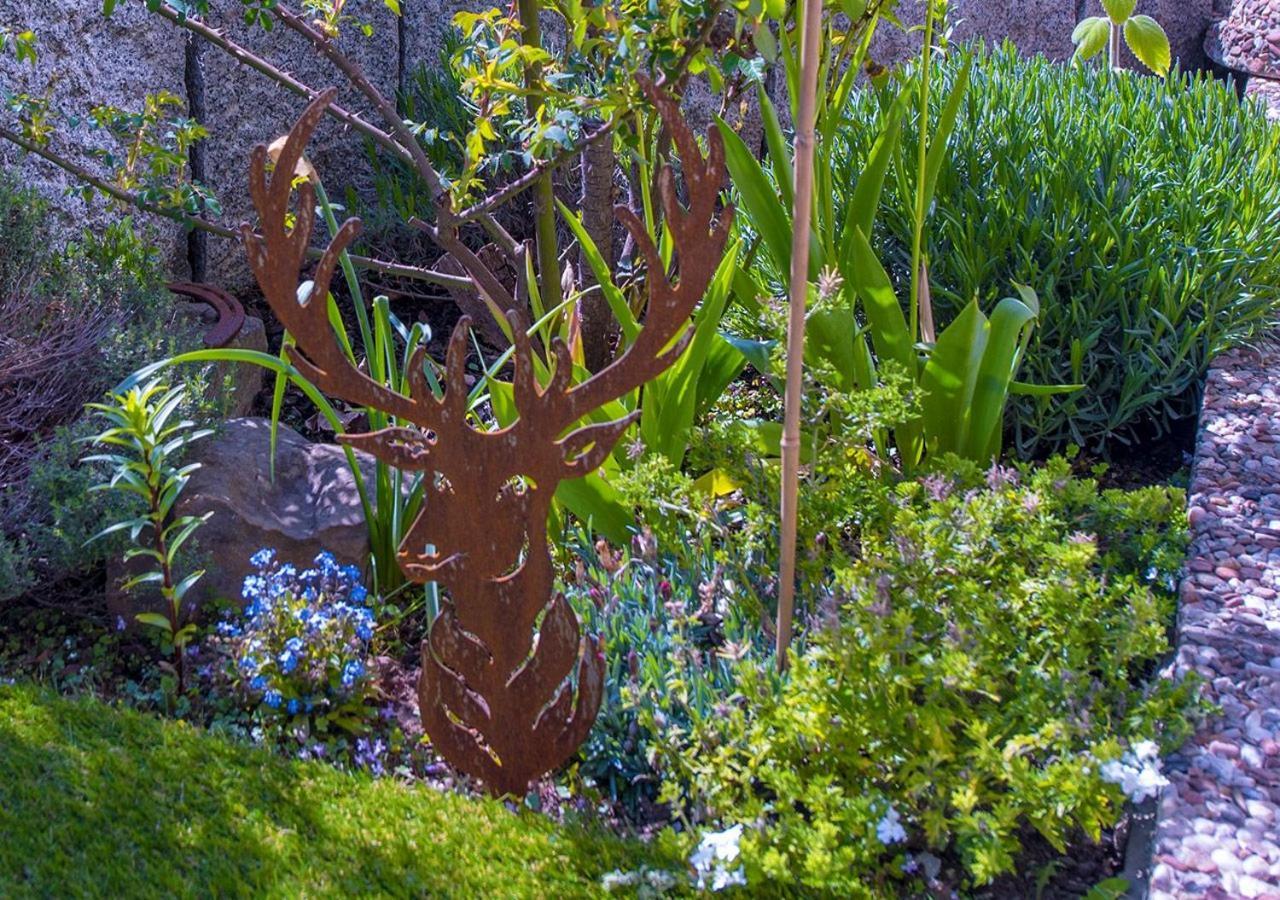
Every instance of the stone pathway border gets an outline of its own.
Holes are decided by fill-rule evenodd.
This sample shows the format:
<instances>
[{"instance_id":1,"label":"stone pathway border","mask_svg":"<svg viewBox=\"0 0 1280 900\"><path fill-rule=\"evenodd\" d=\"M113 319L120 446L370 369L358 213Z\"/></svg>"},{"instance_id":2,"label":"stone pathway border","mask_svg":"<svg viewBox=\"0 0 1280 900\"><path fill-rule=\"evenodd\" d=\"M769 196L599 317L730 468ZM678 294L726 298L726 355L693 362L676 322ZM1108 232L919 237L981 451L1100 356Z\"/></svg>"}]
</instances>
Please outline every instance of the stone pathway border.
<instances>
[{"instance_id":1,"label":"stone pathway border","mask_svg":"<svg viewBox=\"0 0 1280 900\"><path fill-rule=\"evenodd\" d=\"M1176 674L1200 673L1207 699L1219 706L1222 713L1203 722L1195 736L1177 753L1164 761L1169 784L1161 799L1154 830L1148 895L1155 900L1182 898L1280 898L1280 586L1280 349L1238 350L1218 357L1207 379L1189 500L1191 542L1178 619Z\"/></svg>"}]
</instances>

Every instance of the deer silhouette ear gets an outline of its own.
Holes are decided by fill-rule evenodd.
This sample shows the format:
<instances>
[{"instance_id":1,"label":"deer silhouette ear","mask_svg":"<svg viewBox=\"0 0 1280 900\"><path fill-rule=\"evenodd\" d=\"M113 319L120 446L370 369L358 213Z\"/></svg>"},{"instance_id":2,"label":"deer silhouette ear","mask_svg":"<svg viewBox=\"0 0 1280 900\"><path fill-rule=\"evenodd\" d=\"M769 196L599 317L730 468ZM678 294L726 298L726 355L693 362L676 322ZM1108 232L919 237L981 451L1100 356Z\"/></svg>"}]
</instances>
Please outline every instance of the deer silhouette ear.
<instances>
[{"instance_id":1,"label":"deer silhouette ear","mask_svg":"<svg viewBox=\"0 0 1280 900\"><path fill-rule=\"evenodd\" d=\"M435 435L408 428L393 427L370 433L338 435L337 440L341 443L365 452L394 467L410 470L421 470L427 466L430 452L436 442Z\"/></svg>"}]
</instances>

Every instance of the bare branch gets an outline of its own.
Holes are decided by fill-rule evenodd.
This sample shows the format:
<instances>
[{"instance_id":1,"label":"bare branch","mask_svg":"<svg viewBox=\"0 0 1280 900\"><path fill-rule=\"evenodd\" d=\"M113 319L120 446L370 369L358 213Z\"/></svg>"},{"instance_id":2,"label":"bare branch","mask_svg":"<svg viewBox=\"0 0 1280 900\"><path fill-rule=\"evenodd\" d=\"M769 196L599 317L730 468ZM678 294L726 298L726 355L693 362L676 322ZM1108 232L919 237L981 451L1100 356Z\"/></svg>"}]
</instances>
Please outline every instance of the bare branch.
<instances>
[{"instance_id":1,"label":"bare branch","mask_svg":"<svg viewBox=\"0 0 1280 900\"><path fill-rule=\"evenodd\" d=\"M460 241L447 192L440 177L413 133L392 103L372 84L359 66L338 48L331 39L281 4L272 7L276 18L289 29L305 38L346 77L350 84L374 106L396 139L412 156L416 170L426 183L436 201L437 223L435 227L419 221L417 225L425 230L462 265L477 287L502 309L513 308L514 300L495 275ZM516 246L514 239L502 231L506 238L501 243L504 252L511 253ZM495 222L490 222L485 225L489 230L502 228Z\"/></svg>"},{"instance_id":2,"label":"bare branch","mask_svg":"<svg viewBox=\"0 0 1280 900\"><path fill-rule=\"evenodd\" d=\"M288 73L229 39L222 31L212 27L189 15L181 15L163 3L154 11L163 18L205 39L243 65L265 76L291 92L310 101L319 95L320 91L307 85ZM397 156L407 164L415 164L412 156L390 134L363 120L359 115L335 104L327 108L327 114L336 120L370 138L380 146Z\"/></svg>"},{"instance_id":3,"label":"bare branch","mask_svg":"<svg viewBox=\"0 0 1280 900\"><path fill-rule=\"evenodd\" d=\"M551 159L536 163L525 173L499 190L489 195L456 215L456 220L460 223L468 222L490 213L533 186L542 175L573 159L588 146L611 135L618 122L616 118L582 136L569 147Z\"/></svg>"},{"instance_id":4,"label":"bare branch","mask_svg":"<svg viewBox=\"0 0 1280 900\"><path fill-rule=\"evenodd\" d=\"M153 204L97 175L84 167L4 127L0 127L0 139L6 140L58 167L72 175L78 180L121 202L146 212L176 221L187 227L195 228L221 238L240 241L240 234L207 219ZM434 284L451 289L471 289L471 279L417 267L355 255L349 257L357 268L404 279ZM307 251L310 259L321 259L322 251L316 247Z\"/></svg>"}]
</instances>

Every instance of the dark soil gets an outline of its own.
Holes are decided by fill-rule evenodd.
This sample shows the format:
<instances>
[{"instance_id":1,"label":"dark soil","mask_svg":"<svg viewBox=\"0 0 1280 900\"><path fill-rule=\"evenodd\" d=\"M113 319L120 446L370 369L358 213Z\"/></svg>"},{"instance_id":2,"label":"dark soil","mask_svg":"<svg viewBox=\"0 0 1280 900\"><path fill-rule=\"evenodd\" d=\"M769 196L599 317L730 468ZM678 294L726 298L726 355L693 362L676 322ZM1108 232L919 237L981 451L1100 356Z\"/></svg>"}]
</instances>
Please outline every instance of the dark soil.
<instances>
[{"instance_id":1,"label":"dark soil","mask_svg":"<svg viewBox=\"0 0 1280 900\"><path fill-rule=\"evenodd\" d=\"M1084 471L1101 464L1105 469L1099 479L1101 487L1129 490L1154 485L1186 485L1194 453L1198 419L1188 418L1176 423L1170 431L1160 435L1154 435L1126 446L1121 444L1111 450L1109 460L1082 454L1077 461L1077 469Z\"/></svg>"},{"instance_id":2,"label":"dark soil","mask_svg":"<svg viewBox=\"0 0 1280 900\"><path fill-rule=\"evenodd\" d=\"M1123 870L1130 823L1125 819L1114 829L1103 833L1101 841L1096 844L1083 836L1062 855L1037 833L1030 832L1022 836L1024 850L1018 860L1018 872L1003 877L974 895L979 900L1012 900L1017 897L1032 900L1065 900L1084 897L1096 886L1107 879L1118 878Z\"/></svg>"}]
</instances>

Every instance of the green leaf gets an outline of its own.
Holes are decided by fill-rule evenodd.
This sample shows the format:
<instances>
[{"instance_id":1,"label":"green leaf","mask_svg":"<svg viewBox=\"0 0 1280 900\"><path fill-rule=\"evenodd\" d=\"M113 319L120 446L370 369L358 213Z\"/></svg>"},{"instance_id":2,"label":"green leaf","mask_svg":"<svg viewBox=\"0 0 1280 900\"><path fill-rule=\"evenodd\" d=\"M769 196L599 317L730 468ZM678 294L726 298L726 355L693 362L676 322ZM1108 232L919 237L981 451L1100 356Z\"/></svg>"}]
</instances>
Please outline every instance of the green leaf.
<instances>
[{"instance_id":1,"label":"green leaf","mask_svg":"<svg viewBox=\"0 0 1280 900\"><path fill-rule=\"evenodd\" d=\"M615 318L619 323L627 344L634 342L640 327L624 296L613 280L612 273L579 217L557 198L556 203L562 217L573 233L591 270Z\"/></svg>"},{"instance_id":2,"label":"green leaf","mask_svg":"<svg viewBox=\"0 0 1280 900\"><path fill-rule=\"evenodd\" d=\"M974 393L969 438L969 457L987 461L998 452L1001 436L1000 431L1009 391L1009 385L1013 380L1024 329L1036 318L1034 312L1020 300L1005 297L997 306L990 318L990 331L987 349L981 364Z\"/></svg>"},{"instance_id":3,"label":"green leaf","mask_svg":"<svg viewBox=\"0 0 1280 900\"><path fill-rule=\"evenodd\" d=\"M819 358L831 364L836 374L835 385L842 393L856 389L856 365L855 339L858 325L852 309L815 310L806 318L805 357L811 363Z\"/></svg>"},{"instance_id":4,"label":"green leaf","mask_svg":"<svg viewBox=\"0 0 1280 900\"><path fill-rule=\"evenodd\" d=\"M1119 877L1112 877L1104 880L1093 886L1085 896L1083 900L1119 900L1129 891L1130 885L1129 880Z\"/></svg>"},{"instance_id":5,"label":"green leaf","mask_svg":"<svg viewBox=\"0 0 1280 900\"><path fill-rule=\"evenodd\" d=\"M585 477L562 482L556 491L555 498L596 533L617 544L624 544L630 540L633 515L620 498L616 490L597 473Z\"/></svg>"},{"instance_id":6,"label":"green leaf","mask_svg":"<svg viewBox=\"0 0 1280 900\"><path fill-rule=\"evenodd\" d=\"M973 55L968 55L956 79L938 120L927 151L924 191L924 208L929 209L932 204L939 175L943 164L949 157L948 145L951 134L954 129L962 102L967 92L973 64Z\"/></svg>"},{"instance_id":7,"label":"green leaf","mask_svg":"<svg viewBox=\"0 0 1280 900\"><path fill-rule=\"evenodd\" d=\"M724 142L727 166L746 213L755 229L760 235L778 270L784 272L789 271L790 259L791 227L790 214L780 199L777 191L755 157L737 133L720 119L716 121Z\"/></svg>"},{"instance_id":8,"label":"green leaf","mask_svg":"<svg viewBox=\"0 0 1280 900\"><path fill-rule=\"evenodd\" d=\"M1137 0L1101 0L1101 5L1111 20L1117 25L1123 25L1133 14L1137 5Z\"/></svg>"},{"instance_id":9,"label":"green leaf","mask_svg":"<svg viewBox=\"0 0 1280 900\"><path fill-rule=\"evenodd\" d=\"M752 367L756 369L760 374L768 376L771 371L770 357L778 342L774 340L754 340L743 338L727 333L722 333L723 339L741 353Z\"/></svg>"},{"instance_id":10,"label":"green leaf","mask_svg":"<svg viewBox=\"0 0 1280 900\"><path fill-rule=\"evenodd\" d=\"M1106 47L1108 42L1111 25L1107 17L1090 17L1083 20L1077 25L1072 34L1072 42L1076 46L1075 57L1082 59L1090 59Z\"/></svg>"},{"instance_id":11,"label":"green leaf","mask_svg":"<svg viewBox=\"0 0 1280 900\"><path fill-rule=\"evenodd\" d=\"M205 574L205 570L196 570L188 575L175 587L174 592L175 601L180 603L188 591Z\"/></svg>"},{"instance_id":12,"label":"green leaf","mask_svg":"<svg viewBox=\"0 0 1280 900\"><path fill-rule=\"evenodd\" d=\"M876 354L882 359L891 359L900 363L913 377L917 371L917 359L907 322L889 277L866 237L860 229L854 228L850 243L851 255L842 261L842 276L862 300Z\"/></svg>"},{"instance_id":13,"label":"green leaf","mask_svg":"<svg viewBox=\"0 0 1280 900\"><path fill-rule=\"evenodd\" d=\"M782 130L775 106L762 84L757 90L768 155L776 184L785 210L793 209L794 185L794 176L789 148Z\"/></svg>"},{"instance_id":14,"label":"green leaf","mask_svg":"<svg viewBox=\"0 0 1280 900\"><path fill-rule=\"evenodd\" d=\"M1046 397L1060 394L1077 392L1085 388L1086 384L1032 384L1016 381L1012 381L1009 386L1009 394L1014 395L1036 397Z\"/></svg>"},{"instance_id":15,"label":"green leaf","mask_svg":"<svg viewBox=\"0 0 1280 900\"><path fill-rule=\"evenodd\" d=\"M1171 50L1168 36L1156 20L1146 15L1138 15L1126 20L1124 27L1124 36L1126 42L1136 57L1153 72L1163 77L1167 75L1171 65Z\"/></svg>"},{"instance_id":16,"label":"green leaf","mask_svg":"<svg viewBox=\"0 0 1280 900\"><path fill-rule=\"evenodd\" d=\"M921 375L920 383L925 392L922 402L927 446L930 453L954 453L965 454L973 408L972 403L979 371L987 347L989 322L973 299L939 336Z\"/></svg>"},{"instance_id":17,"label":"green leaf","mask_svg":"<svg viewBox=\"0 0 1280 900\"><path fill-rule=\"evenodd\" d=\"M167 634L172 634L172 626L168 618L161 614L152 612L143 612L136 615L135 620L141 624L160 630Z\"/></svg>"},{"instance_id":18,"label":"green leaf","mask_svg":"<svg viewBox=\"0 0 1280 900\"><path fill-rule=\"evenodd\" d=\"M153 583L159 583L163 581L163 574L159 571L146 573L128 580L121 585L121 590L126 593L139 585Z\"/></svg>"},{"instance_id":19,"label":"green leaf","mask_svg":"<svg viewBox=\"0 0 1280 900\"><path fill-rule=\"evenodd\" d=\"M846 256L850 251L849 244L853 228L860 229L865 236L871 234L880 204L885 177L889 166L898 148L905 109L906 92L891 108L882 130L874 145L863 170L859 175L846 217L841 253Z\"/></svg>"}]
</instances>

